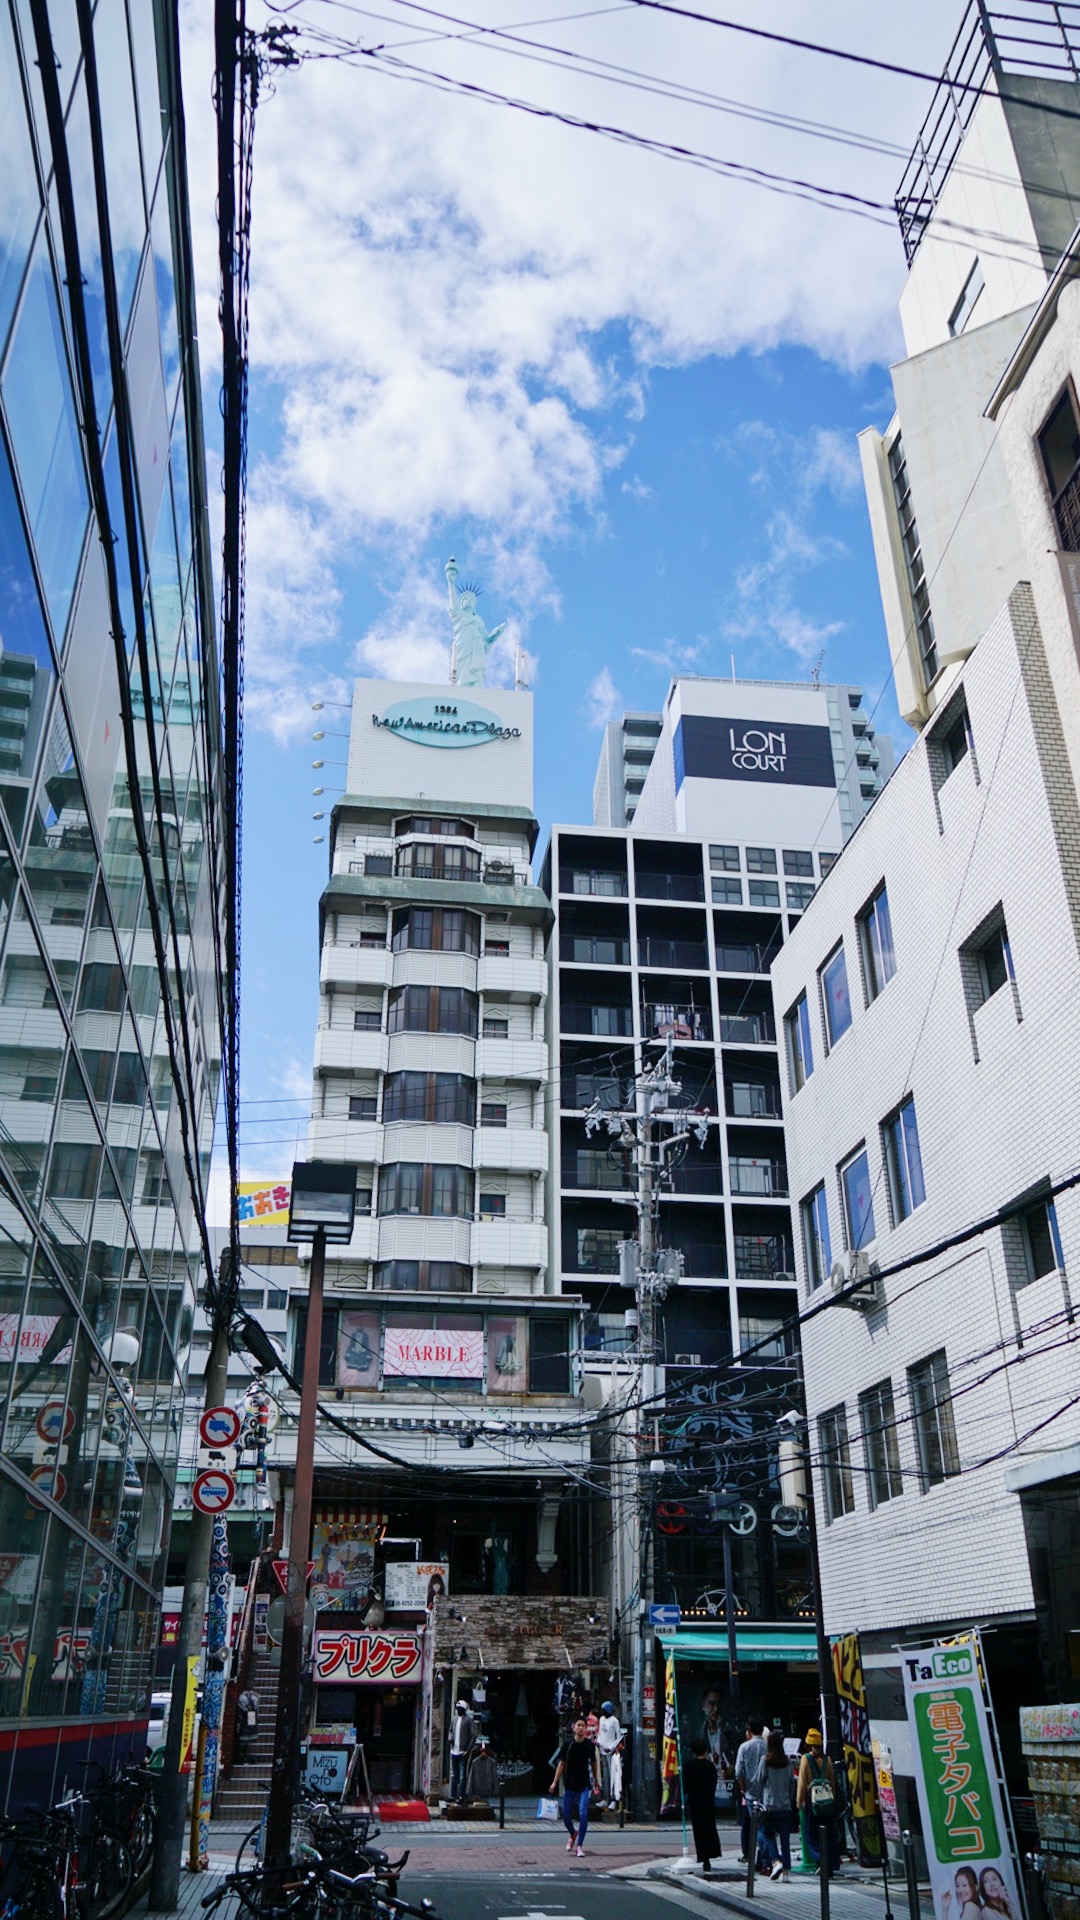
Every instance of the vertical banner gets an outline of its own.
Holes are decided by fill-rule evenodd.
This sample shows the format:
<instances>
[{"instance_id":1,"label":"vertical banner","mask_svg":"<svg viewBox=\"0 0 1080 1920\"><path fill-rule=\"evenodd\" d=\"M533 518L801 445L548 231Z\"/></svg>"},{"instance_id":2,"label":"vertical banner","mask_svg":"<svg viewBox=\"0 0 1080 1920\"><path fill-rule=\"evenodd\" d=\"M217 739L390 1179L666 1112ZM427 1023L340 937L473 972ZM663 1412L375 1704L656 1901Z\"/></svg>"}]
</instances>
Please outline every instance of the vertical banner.
<instances>
[{"instance_id":1,"label":"vertical banner","mask_svg":"<svg viewBox=\"0 0 1080 1920\"><path fill-rule=\"evenodd\" d=\"M832 1655L850 1807L857 1831L860 1865L874 1868L881 1866L883 1846L882 1833L858 1634L848 1634L832 1641Z\"/></svg>"},{"instance_id":2,"label":"vertical banner","mask_svg":"<svg viewBox=\"0 0 1080 1920\"><path fill-rule=\"evenodd\" d=\"M188 1656L181 1737L181 1753L179 1771L183 1774L191 1773L193 1762L194 1733L200 1656Z\"/></svg>"},{"instance_id":3,"label":"vertical banner","mask_svg":"<svg viewBox=\"0 0 1080 1920\"><path fill-rule=\"evenodd\" d=\"M665 1697L661 1765L662 1798L661 1807L663 1811L674 1805L677 1797L680 1771L676 1706L674 1651L667 1654L665 1673Z\"/></svg>"},{"instance_id":4,"label":"vertical banner","mask_svg":"<svg viewBox=\"0 0 1080 1920\"><path fill-rule=\"evenodd\" d=\"M209 1866L209 1828L217 1779L228 1634L228 1612L230 1576L226 1520L224 1513L214 1514L209 1570L202 1712L202 1723L206 1731L201 1797L199 1811L199 1861L201 1870Z\"/></svg>"},{"instance_id":5,"label":"vertical banner","mask_svg":"<svg viewBox=\"0 0 1080 1920\"><path fill-rule=\"evenodd\" d=\"M935 1912L990 1911L1022 1920L1025 1913L1021 1878L1010 1848L1009 1828L997 1772L978 1657L978 1641L905 1652L902 1656L906 1703L913 1749L916 1781Z\"/></svg>"}]
</instances>

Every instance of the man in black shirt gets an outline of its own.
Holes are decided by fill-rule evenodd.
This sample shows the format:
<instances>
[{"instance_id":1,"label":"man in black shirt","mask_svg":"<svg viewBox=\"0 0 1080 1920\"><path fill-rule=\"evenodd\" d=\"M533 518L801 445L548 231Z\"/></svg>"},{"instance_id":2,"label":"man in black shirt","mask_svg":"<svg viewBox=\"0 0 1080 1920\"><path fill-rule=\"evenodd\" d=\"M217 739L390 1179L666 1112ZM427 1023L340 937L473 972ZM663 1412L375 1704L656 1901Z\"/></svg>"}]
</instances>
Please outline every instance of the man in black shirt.
<instances>
[{"instance_id":1,"label":"man in black shirt","mask_svg":"<svg viewBox=\"0 0 1080 1920\"><path fill-rule=\"evenodd\" d=\"M573 1723L573 1739L562 1747L550 1792L551 1796L556 1796L561 1780L563 1822L568 1832L567 1851L581 1857L588 1824L591 1796L594 1789L599 1794L601 1785L599 1761L595 1744L587 1738L587 1722L582 1716Z\"/></svg>"}]
</instances>

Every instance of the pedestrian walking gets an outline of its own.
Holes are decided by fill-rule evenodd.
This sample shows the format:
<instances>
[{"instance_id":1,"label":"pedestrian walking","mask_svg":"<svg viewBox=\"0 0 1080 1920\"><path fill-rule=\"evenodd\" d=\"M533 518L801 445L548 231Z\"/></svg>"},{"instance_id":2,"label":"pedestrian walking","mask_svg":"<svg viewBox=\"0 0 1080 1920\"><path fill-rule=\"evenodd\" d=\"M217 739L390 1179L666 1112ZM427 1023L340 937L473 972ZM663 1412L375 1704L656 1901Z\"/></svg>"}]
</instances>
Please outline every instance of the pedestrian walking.
<instances>
[{"instance_id":1,"label":"pedestrian walking","mask_svg":"<svg viewBox=\"0 0 1080 1920\"><path fill-rule=\"evenodd\" d=\"M832 1760L824 1754L822 1734L812 1727L805 1736L805 1749L800 1762L797 1786L797 1801L804 1858L818 1871L820 1867L822 1838L827 1847L829 1871L834 1874L840 1867L840 1842L836 1813L839 1804Z\"/></svg>"},{"instance_id":2,"label":"pedestrian walking","mask_svg":"<svg viewBox=\"0 0 1080 1920\"><path fill-rule=\"evenodd\" d=\"M610 1809L618 1803L612 1784L612 1759L620 1747L624 1737L619 1718L611 1701L602 1703L596 1742L601 1766L602 1798Z\"/></svg>"},{"instance_id":3,"label":"pedestrian walking","mask_svg":"<svg viewBox=\"0 0 1080 1920\"><path fill-rule=\"evenodd\" d=\"M582 1856L587 1829L591 1798L594 1791L599 1795L601 1788L600 1766L595 1744L587 1738L587 1723L583 1715L574 1720L572 1738L561 1748L553 1782L549 1791L553 1798L562 1784L562 1818L568 1833L567 1851Z\"/></svg>"},{"instance_id":4,"label":"pedestrian walking","mask_svg":"<svg viewBox=\"0 0 1080 1920\"><path fill-rule=\"evenodd\" d=\"M782 1734L773 1730L767 1737L763 1794L764 1822L764 1848L770 1863L771 1879L786 1880L791 1870L790 1840L795 1818L796 1786L790 1760L784 1748Z\"/></svg>"},{"instance_id":5,"label":"pedestrian walking","mask_svg":"<svg viewBox=\"0 0 1080 1920\"><path fill-rule=\"evenodd\" d=\"M466 1699L457 1700L452 1721L450 1755L450 1796L452 1801L460 1801L464 1798L469 1757L474 1741L476 1730L476 1723Z\"/></svg>"},{"instance_id":6,"label":"pedestrian walking","mask_svg":"<svg viewBox=\"0 0 1080 1920\"><path fill-rule=\"evenodd\" d=\"M749 1857L750 1833L750 1801L761 1803L765 1784L766 1744L764 1736L764 1720L759 1716L750 1716L746 1728L746 1738L738 1749L735 1767L735 1779L741 1794L742 1802L740 1814L741 1859L744 1863Z\"/></svg>"},{"instance_id":7,"label":"pedestrian walking","mask_svg":"<svg viewBox=\"0 0 1080 1920\"><path fill-rule=\"evenodd\" d=\"M710 1755L708 1742L704 1736L698 1736L690 1741L690 1757L684 1764L682 1778L684 1803L691 1823L697 1860L706 1873L711 1872L711 1858L720 1858L722 1851L715 1815L716 1770Z\"/></svg>"}]
</instances>

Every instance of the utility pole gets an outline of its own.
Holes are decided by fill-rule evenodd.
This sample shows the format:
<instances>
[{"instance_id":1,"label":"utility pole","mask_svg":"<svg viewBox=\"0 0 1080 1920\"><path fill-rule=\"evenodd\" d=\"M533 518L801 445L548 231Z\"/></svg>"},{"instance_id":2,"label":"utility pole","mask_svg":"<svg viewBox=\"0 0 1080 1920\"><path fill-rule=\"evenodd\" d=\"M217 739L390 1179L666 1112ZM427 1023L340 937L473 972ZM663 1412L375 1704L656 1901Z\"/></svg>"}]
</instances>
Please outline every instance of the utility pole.
<instances>
[{"instance_id":1,"label":"utility pole","mask_svg":"<svg viewBox=\"0 0 1080 1920\"><path fill-rule=\"evenodd\" d=\"M214 1520L193 1506L180 1621L176 1643L164 1761L157 1802L157 1834L148 1903L150 1911L172 1912L178 1907L181 1861L186 1823L187 1776L180 1772L188 1661L201 1655ZM230 1249L224 1250L219 1269L219 1304L214 1313L212 1340L205 1373L204 1412L222 1404L227 1391L227 1367L229 1351L229 1317L221 1305L232 1297L234 1284Z\"/></svg>"},{"instance_id":2,"label":"utility pole","mask_svg":"<svg viewBox=\"0 0 1080 1920\"><path fill-rule=\"evenodd\" d=\"M326 1230L322 1225L315 1228L312 1242L293 1503L289 1543L287 1585L282 1626L277 1715L268 1811L265 1856L268 1862L287 1862L291 1851L292 1823L299 1766L304 1658L303 1651L308 1559L311 1535L315 1440L323 1309Z\"/></svg>"},{"instance_id":3,"label":"utility pole","mask_svg":"<svg viewBox=\"0 0 1080 1920\"><path fill-rule=\"evenodd\" d=\"M619 1271L624 1284L634 1285L638 1319L637 1389L633 1425L634 1462L633 1481L636 1508L637 1618L633 1671L632 1809L638 1818L651 1821L657 1814L655 1642L650 1610L653 1587L653 1487L650 1421L657 1422L659 1359L656 1310L684 1267L682 1252L658 1247L657 1224L659 1190L670 1179L675 1161L683 1156L692 1131L703 1147L707 1128L706 1118L670 1104L682 1087L673 1074L673 1043L670 1035L655 1066L636 1076L634 1110L612 1111L594 1103L585 1121L588 1136L605 1126L615 1147L631 1157L635 1178L638 1229L636 1241L622 1242Z\"/></svg>"}]
</instances>

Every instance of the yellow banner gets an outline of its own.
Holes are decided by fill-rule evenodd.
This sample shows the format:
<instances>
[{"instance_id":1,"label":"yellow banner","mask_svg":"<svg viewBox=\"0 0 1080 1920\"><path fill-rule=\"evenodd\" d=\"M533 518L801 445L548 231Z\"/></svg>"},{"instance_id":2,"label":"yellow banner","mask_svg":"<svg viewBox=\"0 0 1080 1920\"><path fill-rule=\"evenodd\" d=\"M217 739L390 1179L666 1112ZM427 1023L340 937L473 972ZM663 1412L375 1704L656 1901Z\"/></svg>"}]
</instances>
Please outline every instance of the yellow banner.
<instances>
[{"instance_id":1,"label":"yellow banner","mask_svg":"<svg viewBox=\"0 0 1080 1920\"><path fill-rule=\"evenodd\" d=\"M674 1654L669 1654L666 1661L665 1684L665 1703L661 1760L662 1806L666 1808L675 1798L675 1783L680 1773L676 1708L675 1675Z\"/></svg>"},{"instance_id":2,"label":"yellow banner","mask_svg":"<svg viewBox=\"0 0 1080 1920\"><path fill-rule=\"evenodd\" d=\"M238 1182L237 1191L239 1223L245 1229L288 1226L291 1183L288 1179L275 1182Z\"/></svg>"},{"instance_id":3,"label":"yellow banner","mask_svg":"<svg viewBox=\"0 0 1080 1920\"><path fill-rule=\"evenodd\" d=\"M185 1774L191 1772L192 1760L193 1736L195 1721L199 1656L188 1656L186 1685L182 1724L181 1745L180 1772Z\"/></svg>"}]
</instances>

